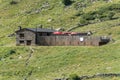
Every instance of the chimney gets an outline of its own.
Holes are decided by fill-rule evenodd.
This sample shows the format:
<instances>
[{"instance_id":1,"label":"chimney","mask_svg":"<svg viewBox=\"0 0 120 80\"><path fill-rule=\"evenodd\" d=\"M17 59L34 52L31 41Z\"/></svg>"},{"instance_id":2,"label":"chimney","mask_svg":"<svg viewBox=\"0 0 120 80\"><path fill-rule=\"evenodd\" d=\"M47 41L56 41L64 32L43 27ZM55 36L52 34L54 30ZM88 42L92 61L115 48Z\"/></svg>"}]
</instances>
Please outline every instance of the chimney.
<instances>
[{"instance_id":1,"label":"chimney","mask_svg":"<svg viewBox=\"0 0 120 80\"><path fill-rule=\"evenodd\" d=\"M18 29L21 30L23 28L20 26L18 26Z\"/></svg>"}]
</instances>

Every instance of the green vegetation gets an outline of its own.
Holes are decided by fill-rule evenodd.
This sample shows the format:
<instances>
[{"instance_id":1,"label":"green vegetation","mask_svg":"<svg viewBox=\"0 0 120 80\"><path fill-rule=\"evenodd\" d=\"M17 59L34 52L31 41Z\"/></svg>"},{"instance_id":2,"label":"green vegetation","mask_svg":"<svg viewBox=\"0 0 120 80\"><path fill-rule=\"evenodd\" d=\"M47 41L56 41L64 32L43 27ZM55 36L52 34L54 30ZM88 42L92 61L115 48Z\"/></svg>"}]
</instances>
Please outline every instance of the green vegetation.
<instances>
[{"instance_id":1,"label":"green vegetation","mask_svg":"<svg viewBox=\"0 0 120 80\"><path fill-rule=\"evenodd\" d=\"M3 80L7 80L11 79L14 80L19 79L17 80L23 79L27 76L29 76L28 79L29 80L37 79L48 80L52 80L58 78L62 78L63 76L68 77L72 74L70 73L74 73L80 76L87 75L92 75L100 73L119 73L119 64L120 60L119 55L120 57L119 51L120 45L113 43L115 44L110 44L100 47L77 47L79 46L73 47L74 46L68 47L32 47L35 51L29 61L29 63L26 67L25 65L27 60L29 56L29 47L12 47L14 48L8 47L2 47L0 50L0 56L2 56L7 53L11 50L15 50L16 52L16 53L11 55L11 56L4 58L0 61L0 65L1 71L0 69L1 79ZM32 70L32 75L30 75L29 74ZM119 80L120 78L119 77L115 77L119 79L116 80ZM115 76L113 79L114 80ZM103 79L104 80L107 78Z\"/></svg>"},{"instance_id":2,"label":"green vegetation","mask_svg":"<svg viewBox=\"0 0 120 80\"><path fill-rule=\"evenodd\" d=\"M109 6L104 6L104 7L98 8L98 10L95 10L95 11L91 11L87 13L83 13L83 15L80 15L82 17L80 21L82 21L82 24L86 24L86 23L88 24L91 23L92 20L92 24L93 22L105 21L105 20L111 20L114 19L114 15L120 12L117 11L120 8L120 6L117 5L120 5L120 4L113 4ZM118 17L115 17L115 18L118 18ZM98 20L98 21L95 21ZM113 6L115 6L113 7ZM85 19L83 20L83 19ZM94 21L93 20L94 20ZM84 22L83 22L84 21ZM89 23L88 22L89 22Z\"/></svg>"},{"instance_id":3,"label":"green vegetation","mask_svg":"<svg viewBox=\"0 0 120 80\"><path fill-rule=\"evenodd\" d=\"M12 5L19 3L18 2L13 0L9 3Z\"/></svg>"},{"instance_id":4,"label":"green vegetation","mask_svg":"<svg viewBox=\"0 0 120 80\"><path fill-rule=\"evenodd\" d=\"M119 70L120 64L119 65L120 59L120 52L119 54L120 46L120 10L119 12L120 6L120 1L118 0L112 0L112 2L106 2L106 0L64 0L65 1L70 1L70 3L68 2L63 3L63 0L5 0L0 0L0 80L22 80L27 78L29 80L53 80L57 78L69 77L72 73L74 73L78 76L88 75L92 75L102 73L119 73L120 69ZM62 27L66 30L79 24L85 24L85 26L79 27L80 26L72 31L80 32L91 31L94 33L93 36L109 36L113 39L112 40L109 44L102 46L98 47L86 46L79 47L81 46L68 46L70 47L64 46L66 47L60 46L62 47L56 46L57 47L50 46L44 47L36 46L32 46L33 50L34 50L33 54L30 54L30 49L28 45L28 47L22 46L15 46L15 36L9 37L8 36L13 33L17 30L17 26L28 27L35 27L41 25L44 27L49 28L51 27L56 28ZM105 78L99 78L89 79L92 80L119 80L120 78L120 77L107 77ZM72 78L76 77L77 76L72 76Z\"/></svg>"},{"instance_id":5,"label":"green vegetation","mask_svg":"<svg viewBox=\"0 0 120 80\"><path fill-rule=\"evenodd\" d=\"M63 4L67 6L68 5L72 4L72 1L70 0L62 0Z\"/></svg>"},{"instance_id":6,"label":"green vegetation","mask_svg":"<svg viewBox=\"0 0 120 80\"><path fill-rule=\"evenodd\" d=\"M72 74L69 76L69 80L80 80L78 75L76 74Z\"/></svg>"}]
</instances>

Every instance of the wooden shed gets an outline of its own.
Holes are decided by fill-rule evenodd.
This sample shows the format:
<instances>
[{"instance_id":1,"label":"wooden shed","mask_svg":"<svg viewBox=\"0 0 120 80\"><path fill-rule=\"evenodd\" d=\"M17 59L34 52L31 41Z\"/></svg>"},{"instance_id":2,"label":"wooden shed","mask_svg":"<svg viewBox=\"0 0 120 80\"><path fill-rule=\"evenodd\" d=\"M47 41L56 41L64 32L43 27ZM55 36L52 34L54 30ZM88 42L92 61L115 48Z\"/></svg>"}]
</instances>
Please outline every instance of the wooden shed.
<instances>
[{"instance_id":1,"label":"wooden shed","mask_svg":"<svg viewBox=\"0 0 120 80\"><path fill-rule=\"evenodd\" d=\"M108 43L110 40L109 38L105 38L92 36L83 36L77 35L79 36L75 35L77 36L41 36L37 39L40 39L38 41L38 45L45 46L100 46Z\"/></svg>"}]
</instances>

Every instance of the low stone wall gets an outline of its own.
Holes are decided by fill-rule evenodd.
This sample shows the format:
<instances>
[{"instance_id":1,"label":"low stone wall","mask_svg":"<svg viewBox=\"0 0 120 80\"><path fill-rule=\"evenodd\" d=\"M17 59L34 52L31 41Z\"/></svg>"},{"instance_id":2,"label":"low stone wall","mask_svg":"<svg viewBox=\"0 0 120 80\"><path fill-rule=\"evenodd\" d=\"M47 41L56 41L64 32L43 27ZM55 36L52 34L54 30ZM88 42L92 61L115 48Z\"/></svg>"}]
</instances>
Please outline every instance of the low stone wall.
<instances>
[{"instance_id":1,"label":"low stone wall","mask_svg":"<svg viewBox=\"0 0 120 80\"><path fill-rule=\"evenodd\" d=\"M106 73L102 74L98 74L91 76L85 76L87 75L81 76L80 75L79 80L85 80L95 78L100 78L113 77L120 77L120 73L116 74L118 73L111 73L105 74ZM69 80L69 78L64 78L62 79L54 79L57 80Z\"/></svg>"}]
</instances>

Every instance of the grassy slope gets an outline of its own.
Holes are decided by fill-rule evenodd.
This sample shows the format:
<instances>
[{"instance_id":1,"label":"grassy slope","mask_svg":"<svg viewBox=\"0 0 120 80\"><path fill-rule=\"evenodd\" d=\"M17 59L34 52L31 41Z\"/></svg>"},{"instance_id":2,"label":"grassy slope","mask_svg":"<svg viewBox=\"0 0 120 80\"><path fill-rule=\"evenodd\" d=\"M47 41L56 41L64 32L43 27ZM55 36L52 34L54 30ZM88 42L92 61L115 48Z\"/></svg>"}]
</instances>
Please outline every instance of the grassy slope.
<instances>
[{"instance_id":1,"label":"grassy slope","mask_svg":"<svg viewBox=\"0 0 120 80\"><path fill-rule=\"evenodd\" d=\"M0 50L1 56L3 56L11 50L15 50L16 52L17 53L9 56L10 57L3 58L0 62L0 66L1 70L0 71L2 80L17 80L15 79L19 80L23 79L32 69L33 71L32 75L27 79L32 80L38 79L47 80L51 80L56 78L63 77L63 75L67 76L70 74L75 73L79 75L91 75L99 73L119 73L120 68L119 70L120 64L119 66L120 57L119 50L120 46L117 44L110 44L105 46L99 47L71 47L36 47L38 48L34 47L33 48L35 51L33 55L29 61L29 64L26 68L25 65L25 61L27 60L29 52L29 48L27 47L12 47L14 48L6 47L2 47ZM22 56L22 58L19 57Z\"/></svg>"},{"instance_id":2,"label":"grassy slope","mask_svg":"<svg viewBox=\"0 0 120 80\"><path fill-rule=\"evenodd\" d=\"M64 8L64 6L61 1L62 0L47 0L49 1L43 0L24 0L15 0L20 2L19 3L15 5L10 5L10 0L1 0L0 7L0 39L0 45L7 45L8 47L8 44L11 45L15 42L15 39L14 39L7 38L7 35L15 32L13 31L17 30L17 26L21 25L23 27L35 27L41 24L44 26L42 27L49 27L47 28L54 27L52 28L65 27L63 28L67 29L74 26L79 23L79 17L75 17L75 13L76 15L78 12L78 10L75 10L74 6L75 2L74 4L68 7ZM113 0L113 2L112 3L98 2L90 4L87 8L84 9L85 12L92 11L102 6L106 6L110 4L118 3L120 1L118 0ZM41 7L45 6L44 5L42 5L47 3L49 3L49 7L44 8L40 12ZM110 21L110 23L115 24L116 24L115 21ZM96 29L98 28L96 27L100 25L99 24L97 25L96 23L95 28ZM52 21L50 22L47 20L52 19ZM105 26L108 24L104 23L103 26ZM40 11L39 13L36 13L36 11ZM78 30L77 30L78 32L81 28ZM116 15L119 16L119 14ZM88 28L87 26L86 28Z\"/></svg>"},{"instance_id":3,"label":"grassy slope","mask_svg":"<svg viewBox=\"0 0 120 80\"><path fill-rule=\"evenodd\" d=\"M10 0L0 0L0 53L0 57L1 58L0 63L0 80L22 80L32 69L33 71L32 76L28 76L28 80L42 80L51 80L55 78L63 77L63 75L67 76L70 74L75 73L79 75L90 75L100 73L119 73L120 69L119 70L120 64L119 66L120 58L119 50L120 48L120 26L114 26L114 25L119 23L120 19L102 22L100 23L93 24L76 29L73 31L88 31L90 30L95 32L94 36L99 35L108 35L112 37L115 41L116 42L111 42L107 45L100 47L77 47L79 46L73 47L74 46L68 47L33 47L34 51L35 51L30 59L29 64L26 68L25 65L25 61L27 60L30 50L29 52L29 47L16 47L15 44L15 37L11 38L9 38L6 36L12 33L16 30L18 25L22 25L24 27L35 27L40 24L41 24L45 27L50 27L52 26L56 28L59 27L65 27L65 29L67 29L79 23L79 18L74 16L78 11L73 8L73 5L66 8L64 8L63 3L62 5L61 0L47 0L50 3L51 7L44 10L38 14L35 13L35 10L40 8L45 1L45 0L21 0L20 4L14 5L9 5ZM91 11L95 8L101 7L101 6L110 4L117 3L120 1L118 0L113 0L113 2L111 3L98 2L91 5L85 9L86 12ZM8 55L10 50L14 50L17 52L14 54L10 55L7 57L3 58L6 55ZM119 80L120 78L115 77L113 78L98 79L101 80ZM53 21L49 22L48 21L49 17L53 19ZM30 11L32 11L31 15L25 13ZM95 79L93 80L99 80L97 79L99 78ZM119 14L116 15L119 16ZM113 25L112 27L110 26Z\"/></svg>"}]
</instances>

